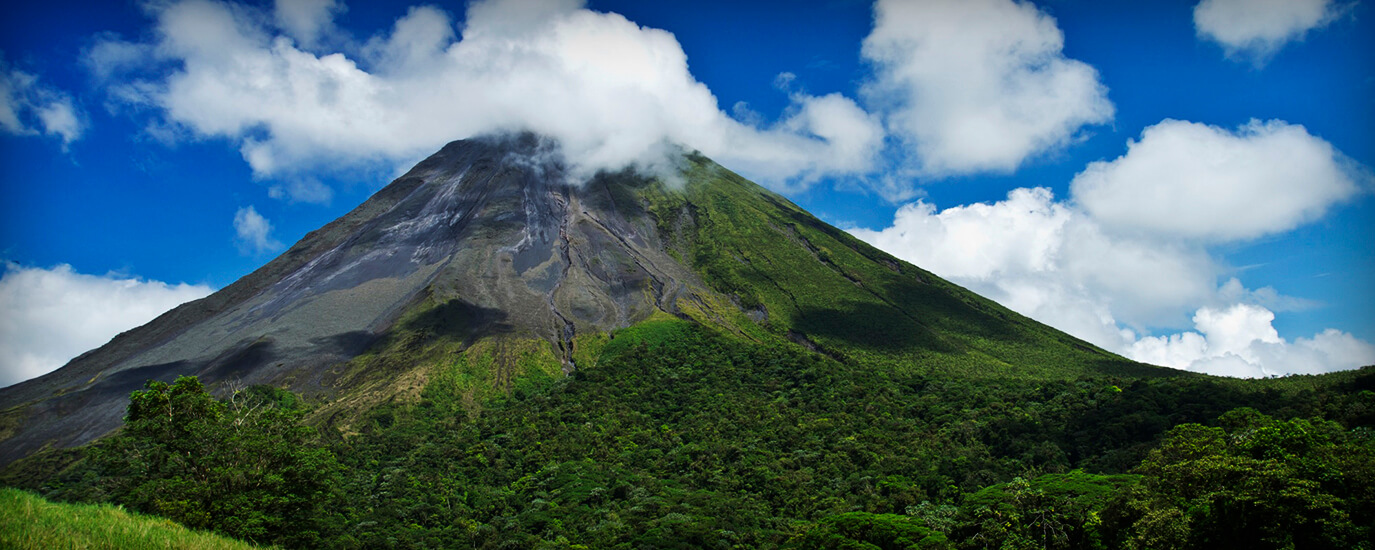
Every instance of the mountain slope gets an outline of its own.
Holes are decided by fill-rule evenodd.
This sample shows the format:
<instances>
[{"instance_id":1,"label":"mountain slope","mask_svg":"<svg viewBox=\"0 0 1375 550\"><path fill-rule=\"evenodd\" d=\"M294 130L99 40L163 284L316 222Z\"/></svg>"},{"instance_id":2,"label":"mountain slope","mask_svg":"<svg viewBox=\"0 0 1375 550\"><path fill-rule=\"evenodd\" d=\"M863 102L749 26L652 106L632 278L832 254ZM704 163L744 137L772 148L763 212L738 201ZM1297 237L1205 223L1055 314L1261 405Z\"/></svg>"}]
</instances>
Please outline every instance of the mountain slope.
<instances>
[{"instance_id":1,"label":"mountain slope","mask_svg":"<svg viewBox=\"0 0 1375 550\"><path fill-rule=\"evenodd\" d=\"M134 514L113 505L74 504L52 503L22 490L0 488L0 537L0 546L13 549L90 548L115 548L131 550L178 548L202 550L251 550L259 547L243 542L189 529L164 519Z\"/></svg>"},{"instance_id":2,"label":"mountain slope","mask_svg":"<svg viewBox=\"0 0 1375 550\"><path fill-rule=\"evenodd\" d=\"M805 346L853 365L992 378L1066 378L1102 374L1156 375L1176 373L1127 361L1019 315L880 251L824 223L782 198L693 153L683 157L683 185L670 185L626 171L569 183L554 145L527 134L452 142L345 216L310 234L269 264L207 298L188 303L45 376L0 391L0 464L48 447L70 447L91 441L118 426L129 394L146 380L193 374L212 386L273 384L331 403L321 414L346 418L392 398L416 393L428 383L435 367L462 353L471 357L475 393L508 390L523 378L557 378L593 357L609 331L665 314L694 320L749 341Z\"/></svg>"},{"instance_id":3,"label":"mountain slope","mask_svg":"<svg viewBox=\"0 0 1375 550\"><path fill-rule=\"evenodd\" d=\"M766 319L765 327L843 359L899 368L934 369L968 377L1070 378L1087 374L1144 375L1174 373L1133 363L1021 315L885 253L816 218L782 198L747 181L702 157L691 157L686 202L696 218L692 264L716 288L730 294L753 318Z\"/></svg>"}]
</instances>

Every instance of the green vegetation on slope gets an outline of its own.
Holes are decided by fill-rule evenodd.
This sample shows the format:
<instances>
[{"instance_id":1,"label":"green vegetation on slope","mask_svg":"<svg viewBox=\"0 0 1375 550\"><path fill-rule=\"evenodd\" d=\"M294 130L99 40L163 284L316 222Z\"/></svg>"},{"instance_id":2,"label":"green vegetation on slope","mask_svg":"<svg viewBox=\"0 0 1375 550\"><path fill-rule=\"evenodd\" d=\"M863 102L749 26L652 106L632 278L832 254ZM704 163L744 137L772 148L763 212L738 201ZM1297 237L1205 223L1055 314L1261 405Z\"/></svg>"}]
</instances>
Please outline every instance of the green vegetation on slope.
<instances>
[{"instance_id":1,"label":"green vegetation on slope","mask_svg":"<svg viewBox=\"0 0 1375 550\"><path fill-rule=\"evenodd\" d=\"M334 501L330 492L340 471L331 451L311 445L315 430L299 423L304 413L293 393L260 386L234 393L227 401L215 401L195 377L180 377L174 384L152 381L132 395L122 432L108 439L91 454L91 465L98 476L95 488L137 511L158 514L195 529L212 529L243 540L307 547L319 545Z\"/></svg>"},{"instance_id":2,"label":"green vegetation on slope","mask_svg":"<svg viewBox=\"0 0 1375 550\"><path fill-rule=\"evenodd\" d=\"M349 434L354 433L353 424L374 407L395 401L411 402L425 392L441 392L461 396L467 414L476 415L485 403L514 391L525 391L532 386L545 385L562 376L562 365L551 342L529 335L490 330L492 312L456 300L438 301L427 295L400 319L389 332L364 353L332 370L333 385L350 388L348 392L311 414L321 423ZM590 364L596 360L586 352L597 350L604 334L579 335L577 361Z\"/></svg>"},{"instance_id":3,"label":"green vegetation on slope","mask_svg":"<svg viewBox=\"0 0 1375 550\"><path fill-rule=\"evenodd\" d=\"M985 378L1071 379L1087 375L1180 376L1179 371L1146 367L1121 358L1031 320L891 256L823 222L784 199L699 156L690 157L685 191L681 194L651 188L641 191L663 230L691 226L693 231L679 230L670 240L688 242L690 264L716 289L728 295L772 335L802 342L843 361L883 368ZM753 324L737 311L718 312L742 333L758 336Z\"/></svg>"},{"instance_id":4,"label":"green vegetation on slope","mask_svg":"<svg viewBox=\"0 0 1375 550\"><path fill-rule=\"evenodd\" d=\"M352 534L366 546L391 541L401 547L456 545L486 548L584 545L589 548L781 546L826 524L827 518L857 512L928 517L942 505L956 508L946 528L961 547L972 547L1052 524L1039 510L1056 509L1065 547L1092 548L1097 542L1128 538L1129 525L1107 534L1084 525L1139 478L1115 475L1137 468L1168 427L1192 422L1215 423L1230 410L1251 405L1281 418L1328 417L1350 422L1332 429L1358 435L1375 403L1375 393L1333 384L1320 391L1264 388L1203 377L1106 380L988 382L852 366L789 346L762 346L688 322L660 319L614 333L596 364L541 392L513 394L470 420L450 395L429 392L419 404L379 409L361 437L347 441L338 453L355 473L347 489L363 529ZM1019 477L1033 480L1025 490L981 490ZM1011 518L1021 518L1001 532L984 529L990 518ZM1369 385L1374 372L1332 378ZM1014 515L995 504L1008 493Z\"/></svg>"},{"instance_id":5,"label":"green vegetation on slope","mask_svg":"<svg viewBox=\"0 0 1375 550\"><path fill-rule=\"evenodd\" d=\"M348 548L784 548L986 548L1208 547L1236 513L1251 521L1313 526L1294 548L1337 542L1362 549L1363 525L1375 524L1375 496L1368 491L1375 370L1285 380L1233 381L1205 377L987 381L851 365L792 345L760 345L741 335L661 316L612 334L599 345L600 355L563 380L513 385L475 410L461 376L490 357L491 348L479 344L442 366L418 398L379 406L356 423L357 433L329 446L341 465L329 507L299 520L319 538L280 541L293 546ZM47 494L100 500L99 487L136 485L114 470L94 479L87 459L39 487ZM1283 548L1289 541L1269 532L1254 547ZM1212 488L1193 482L1189 472L1221 482ZM236 524L211 522L210 528L232 533ZM130 494L109 494L131 506ZM1283 498L1262 500L1270 488Z\"/></svg>"},{"instance_id":6,"label":"green vegetation on slope","mask_svg":"<svg viewBox=\"0 0 1375 550\"><path fill-rule=\"evenodd\" d=\"M15 489L0 488L0 547L25 550L46 550L62 548L125 550L160 550L172 548L191 550L248 550L256 547L246 543L207 533L194 531L165 519L130 513L118 506L107 504L92 505L53 503L32 494Z\"/></svg>"},{"instance_id":7,"label":"green vegetation on slope","mask_svg":"<svg viewBox=\"0 0 1375 550\"><path fill-rule=\"evenodd\" d=\"M1142 483L1103 511L1106 527L1119 530L1125 546L1140 548L1214 548L1226 546L1245 548L1369 548L1375 545L1375 436L1369 425L1349 431L1336 422L1298 418L1281 421L1245 407L1221 416L1218 428L1189 423L1172 428L1163 442L1134 470L1143 475Z\"/></svg>"},{"instance_id":8,"label":"green vegetation on slope","mask_svg":"<svg viewBox=\"0 0 1375 550\"><path fill-rule=\"evenodd\" d=\"M788 547L800 550L833 550L837 549L856 550L945 550L952 547L948 540L939 532L928 527L915 518L893 514L874 514L863 512L850 512L823 519L808 531L789 542Z\"/></svg>"}]
</instances>

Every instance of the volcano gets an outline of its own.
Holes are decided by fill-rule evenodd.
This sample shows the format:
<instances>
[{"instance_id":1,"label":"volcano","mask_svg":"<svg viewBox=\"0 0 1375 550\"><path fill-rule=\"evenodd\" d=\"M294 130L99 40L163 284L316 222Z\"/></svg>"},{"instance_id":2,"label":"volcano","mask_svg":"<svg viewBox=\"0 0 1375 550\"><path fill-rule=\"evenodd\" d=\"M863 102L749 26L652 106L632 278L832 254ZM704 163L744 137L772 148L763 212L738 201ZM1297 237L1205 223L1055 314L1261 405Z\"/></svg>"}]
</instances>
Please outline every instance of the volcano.
<instances>
[{"instance_id":1,"label":"volcano","mask_svg":"<svg viewBox=\"0 0 1375 550\"><path fill-rule=\"evenodd\" d=\"M573 181L552 140L526 134L453 141L349 213L311 233L274 260L209 297L183 305L48 374L0 391L0 463L9 463L45 448L67 448L87 443L119 427L130 393L148 381L195 375L220 392L257 383L284 387L324 404L323 412L341 422L372 405L413 395L424 387L433 366L476 346L498 350L488 368L498 391L524 373L539 371L557 379L593 359L596 343L655 316L674 316L750 341L803 348L870 368L947 372L967 377L1068 379L1089 373L1151 376L1166 370L1136 364L1017 314L855 239L784 199L693 152L682 153L679 175L667 181L629 170Z\"/></svg>"}]
</instances>

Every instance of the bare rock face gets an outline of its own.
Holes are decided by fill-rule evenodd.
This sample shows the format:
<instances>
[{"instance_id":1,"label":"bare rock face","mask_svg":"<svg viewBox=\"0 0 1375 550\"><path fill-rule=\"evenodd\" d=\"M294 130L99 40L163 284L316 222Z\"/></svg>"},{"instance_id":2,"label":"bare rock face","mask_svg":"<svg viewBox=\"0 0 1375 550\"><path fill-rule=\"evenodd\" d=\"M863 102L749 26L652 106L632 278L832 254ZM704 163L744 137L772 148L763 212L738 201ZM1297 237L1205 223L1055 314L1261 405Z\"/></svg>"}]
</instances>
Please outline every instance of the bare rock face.
<instances>
[{"instance_id":1,"label":"bare rock face","mask_svg":"<svg viewBox=\"0 0 1375 550\"><path fill-rule=\"evenodd\" d=\"M312 394L338 391L326 382L327 371L366 350L411 308L426 300L445 304L485 330L509 331L548 340L562 352L565 371L572 368L573 335L628 326L659 310L675 312L680 299L692 300L707 291L695 274L668 255L651 217L614 189L636 175L604 175L587 182L568 182L553 144L530 135L456 141L410 170L349 214L310 234L269 264L205 299L185 304L42 377L0 391L0 465L47 447L74 447L106 434L120 424L129 393L149 379L170 380L180 375L199 375L206 383L272 384L290 380L294 390Z\"/></svg>"}]
</instances>

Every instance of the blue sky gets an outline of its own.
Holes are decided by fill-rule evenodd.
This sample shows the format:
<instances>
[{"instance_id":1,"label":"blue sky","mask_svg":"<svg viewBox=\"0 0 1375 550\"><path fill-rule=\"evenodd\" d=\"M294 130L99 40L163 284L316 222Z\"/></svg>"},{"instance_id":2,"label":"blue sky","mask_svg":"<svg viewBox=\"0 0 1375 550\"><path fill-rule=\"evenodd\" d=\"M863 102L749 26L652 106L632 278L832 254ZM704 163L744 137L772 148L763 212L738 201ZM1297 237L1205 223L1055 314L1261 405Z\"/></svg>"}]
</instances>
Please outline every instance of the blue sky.
<instances>
[{"instance_id":1,"label":"blue sky","mask_svg":"<svg viewBox=\"0 0 1375 550\"><path fill-rule=\"evenodd\" d=\"M175 1L10 3L0 24L4 109L0 109L0 248L6 268L0 291L0 385L39 374L176 304L227 285L358 203L446 141L494 129L528 127L559 136L585 171L631 165L652 173L663 167L656 140L684 142L890 252L1053 325L1133 358L1194 370L1248 376L1333 370L1375 362L1375 257L1367 244L1375 222L1371 169L1375 164L1375 9L1366 2L1209 0L1205 2L1050 0L1039 2L580 2L559 0L466 3Z\"/></svg>"}]
</instances>

